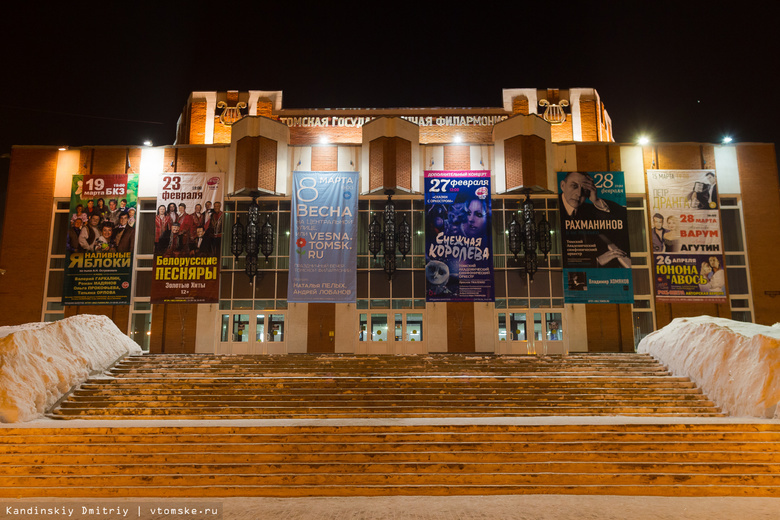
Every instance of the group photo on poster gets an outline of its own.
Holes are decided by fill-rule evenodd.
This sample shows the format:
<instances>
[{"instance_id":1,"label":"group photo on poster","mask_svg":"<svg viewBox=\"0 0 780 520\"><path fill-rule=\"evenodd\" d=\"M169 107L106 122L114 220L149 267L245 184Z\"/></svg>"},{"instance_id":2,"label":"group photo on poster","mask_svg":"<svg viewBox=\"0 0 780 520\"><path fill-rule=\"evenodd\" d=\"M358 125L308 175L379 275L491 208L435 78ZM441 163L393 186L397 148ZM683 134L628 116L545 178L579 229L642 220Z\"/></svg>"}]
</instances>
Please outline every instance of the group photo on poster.
<instances>
[{"instance_id":1,"label":"group photo on poster","mask_svg":"<svg viewBox=\"0 0 780 520\"><path fill-rule=\"evenodd\" d=\"M656 292L658 301L703 301L726 302L726 278L720 230L720 219L716 173L708 170L647 170L650 199L651 241L653 252Z\"/></svg>"},{"instance_id":2,"label":"group photo on poster","mask_svg":"<svg viewBox=\"0 0 780 520\"><path fill-rule=\"evenodd\" d=\"M135 244L135 224L136 220L138 175L73 175L71 193L68 232L66 239L67 257L62 304L69 305L110 304L130 304L132 273L132 260Z\"/></svg>"},{"instance_id":3,"label":"group photo on poster","mask_svg":"<svg viewBox=\"0 0 780 520\"><path fill-rule=\"evenodd\" d=\"M444 301L494 301L492 245L492 217L490 171L425 171L425 207L426 241L425 248L426 300L431 302Z\"/></svg>"},{"instance_id":4,"label":"group photo on poster","mask_svg":"<svg viewBox=\"0 0 780 520\"><path fill-rule=\"evenodd\" d=\"M199 173L173 173L162 175L158 190L154 244L154 267L151 294L151 303L217 303L219 298L219 277L224 215L222 210L223 186L221 174Z\"/></svg>"},{"instance_id":5,"label":"group photo on poster","mask_svg":"<svg viewBox=\"0 0 780 520\"><path fill-rule=\"evenodd\" d=\"M359 174L355 172L293 172L292 217L292 235L294 239L290 241L290 265L288 281L288 302L327 303L355 303L357 296L357 214Z\"/></svg>"},{"instance_id":6,"label":"group photo on poster","mask_svg":"<svg viewBox=\"0 0 780 520\"><path fill-rule=\"evenodd\" d=\"M623 172L574 172L558 172L557 176L559 191L559 210L561 219L564 287L564 296L566 303L633 303L633 279L632 275L624 177Z\"/></svg>"}]
</instances>

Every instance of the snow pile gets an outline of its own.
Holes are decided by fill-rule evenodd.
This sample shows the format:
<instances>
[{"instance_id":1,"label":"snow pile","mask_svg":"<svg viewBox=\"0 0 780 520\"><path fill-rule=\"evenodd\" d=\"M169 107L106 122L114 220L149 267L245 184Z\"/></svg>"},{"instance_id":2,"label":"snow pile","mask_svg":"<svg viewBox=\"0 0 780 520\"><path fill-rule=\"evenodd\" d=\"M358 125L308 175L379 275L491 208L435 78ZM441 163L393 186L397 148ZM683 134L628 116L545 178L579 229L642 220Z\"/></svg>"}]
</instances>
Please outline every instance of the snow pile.
<instances>
[{"instance_id":1,"label":"snow pile","mask_svg":"<svg viewBox=\"0 0 780 520\"><path fill-rule=\"evenodd\" d=\"M662 329L646 336L639 344L638 351L651 354L668 367L674 375L688 377L698 385L710 399L714 400L721 409L735 417L780 418L780 322L771 327L706 316L689 318L678 318Z\"/></svg>"},{"instance_id":2,"label":"snow pile","mask_svg":"<svg viewBox=\"0 0 780 520\"><path fill-rule=\"evenodd\" d=\"M109 367L119 358L127 354L141 354L141 348L121 332L108 317L92 315L78 315L51 323L35 323L12 327L0 327L0 422L28 421L38 418L75 385L86 380L90 373L102 371Z\"/></svg>"}]
</instances>

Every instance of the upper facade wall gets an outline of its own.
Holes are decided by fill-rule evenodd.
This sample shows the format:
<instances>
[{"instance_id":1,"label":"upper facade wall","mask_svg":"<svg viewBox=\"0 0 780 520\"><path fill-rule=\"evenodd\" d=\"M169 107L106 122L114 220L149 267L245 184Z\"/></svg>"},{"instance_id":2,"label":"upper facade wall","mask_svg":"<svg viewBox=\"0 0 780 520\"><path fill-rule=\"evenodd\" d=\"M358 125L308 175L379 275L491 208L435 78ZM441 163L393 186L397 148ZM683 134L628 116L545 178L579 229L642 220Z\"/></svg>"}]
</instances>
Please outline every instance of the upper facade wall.
<instances>
[{"instance_id":1,"label":"upper facade wall","mask_svg":"<svg viewBox=\"0 0 780 520\"><path fill-rule=\"evenodd\" d=\"M503 91L503 107L473 108L322 109L290 110L282 108L282 92L261 91L193 92L179 120L176 144L227 144L231 142L231 123L238 117L260 115L282 122L290 128L290 145L308 145L325 143L358 144L362 142L362 126L371 120L381 117L402 117L420 127L420 144L436 144L458 142L473 144L492 144L492 129L495 124L516 114L535 115L556 123L565 117L561 124L552 124L552 142L579 141L613 141L611 120L594 88L572 89L507 89Z\"/></svg>"}]
</instances>

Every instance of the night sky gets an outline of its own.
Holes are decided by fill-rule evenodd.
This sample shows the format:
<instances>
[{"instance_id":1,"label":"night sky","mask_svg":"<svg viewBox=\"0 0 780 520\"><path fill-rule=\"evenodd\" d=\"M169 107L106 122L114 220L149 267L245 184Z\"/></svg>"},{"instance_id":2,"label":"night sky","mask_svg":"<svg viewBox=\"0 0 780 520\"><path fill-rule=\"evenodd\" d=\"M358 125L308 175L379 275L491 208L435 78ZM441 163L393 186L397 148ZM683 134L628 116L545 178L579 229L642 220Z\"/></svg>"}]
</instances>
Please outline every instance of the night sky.
<instances>
[{"instance_id":1,"label":"night sky","mask_svg":"<svg viewBox=\"0 0 780 520\"><path fill-rule=\"evenodd\" d=\"M192 90L283 90L283 108L501 107L502 88L596 88L610 113L617 142L633 142L644 132L657 142L693 141L718 143L726 133L738 142L780 142L775 83L769 76L777 69L778 33L774 18L754 6L730 2L521 2L486 2L418 4L390 3L290 3L289 8L272 7L270 2L256 1L249 7L234 3L159 2L45 3L27 2L30 7L6 6L2 33L5 80L0 85L0 154L7 154L13 144L138 145L148 138L156 145L173 144L177 119Z\"/></svg>"}]
</instances>

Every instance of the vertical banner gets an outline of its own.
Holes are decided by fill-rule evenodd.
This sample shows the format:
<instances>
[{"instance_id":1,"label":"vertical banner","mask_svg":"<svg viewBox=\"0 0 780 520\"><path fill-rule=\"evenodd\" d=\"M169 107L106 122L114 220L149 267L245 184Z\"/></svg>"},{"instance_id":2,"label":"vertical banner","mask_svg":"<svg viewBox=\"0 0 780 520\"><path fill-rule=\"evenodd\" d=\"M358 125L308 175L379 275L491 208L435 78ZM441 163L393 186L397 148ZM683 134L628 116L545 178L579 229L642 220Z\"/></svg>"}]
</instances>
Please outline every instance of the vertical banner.
<instances>
[{"instance_id":1,"label":"vertical banner","mask_svg":"<svg viewBox=\"0 0 780 520\"><path fill-rule=\"evenodd\" d=\"M494 302L493 262L492 257L492 220L490 171L425 171L426 273L426 301L432 302L451 301L477 301Z\"/></svg>"},{"instance_id":2,"label":"vertical banner","mask_svg":"<svg viewBox=\"0 0 780 520\"><path fill-rule=\"evenodd\" d=\"M290 245L290 266L288 282L288 302L319 302L352 303L356 302L357 232L357 201L359 174L355 172L293 172L292 217L292 238Z\"/></svg>"},{"instance_id":3,"label":"vertical banner","mask_svg":"<svg viewBox=\"0 0 780 520\"><path fill-rule=\"evenodd\" d=\"M221 246L224 216L222 209L223 195L223 179L221 173L166 173L160 178L155 219L154 266L151 290L151 303L218 303Z\"/></svg>"},{"instance_id":4,"label":"vertical banner","mask_svg":"<svg viewBox=\"0 0 780 520\"><path fill-rule=\"evenodd\" d=\"M623 172L558 172L559 200L562 234L564 299L566 303L633 303L633 280L631 268L624 176Z\"/></svg>"},{"instance_id":5,"label":"vertical banner","mask_svg":"<svg viewBox=\"0 0 780 520\"><path fill-rule=\"evenodd\" d=\"M68 234L66 240L67 260L65 269L62 303L66 305L130 304L133 257L135 242L135 217L137 209L138 174L127 175L75 175L72 180Z\"/></svg>"},{"instance_id":6,"label":"vertical banner","mask_svg":"<svg viewBox=\"0 0 780 520\"><path fill-rule=\"evenodd\" d=\"M650 197L650 230L653 253L656 293L656 301L671 302L686 302L706 301L720 303L726 303L726 276L720 228L717 182L716 172L708 170L647 170Z\"/></svg>"}]
</instances>

